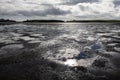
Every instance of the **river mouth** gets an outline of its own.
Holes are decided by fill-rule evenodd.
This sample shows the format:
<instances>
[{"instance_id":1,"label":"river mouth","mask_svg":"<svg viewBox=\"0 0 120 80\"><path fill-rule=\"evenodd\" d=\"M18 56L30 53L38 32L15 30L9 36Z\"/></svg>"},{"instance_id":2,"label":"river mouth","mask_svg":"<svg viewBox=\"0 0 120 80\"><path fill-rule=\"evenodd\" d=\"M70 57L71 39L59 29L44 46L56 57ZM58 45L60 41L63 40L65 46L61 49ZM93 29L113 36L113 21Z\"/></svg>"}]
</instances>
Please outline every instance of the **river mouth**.
<instances>
[{"instance_id":1,"label":"river mouth","mask_svg":"<svg viewBox=\"0 0 120 80\"><path fill-rule=\"evenodd\" d=\"M115 78L119 76L118 73L120 72L119 69L120 61L119 63L120 55L120 25L118 24L108 24L110 23L104 24L97 24L99 23L89 24L80 24L76 23L72 24L62 24L58 23L60 24L20 24L4 25L0 25L0 63L1 63L0 67L2 72L0 72L0 79L5 78L1 76L6 76L7 72L14 74L10 76L9 75L9 80L12 80L15 76L16 71L20 71L20 67L22 72L21 72L17 75L16 79L24 79L24 75L26 79L27 77L23 74L23 77L22 75L23 78L19 78L19 74L20 75L25 72L26 73L25 71L32 68L33 65L34 67L32 71L37 75L41 75L40 74L39 70L42 71L42 68L37 68L40 67L41 63L45 63L41 66L48 70L48 66L52 68L50 70L54 72L58 72L61 77L61 75L62 71L66 76L64 78L68 78L67 73L64 72L66 71L70 74L75 74L76 80L78 77L76 71L76 70L81 72L82 71L85 75L89 73L90 73L91 80L92 80L93 76L97 79L109 80L109 78ZM28 63L28 68L22 68L27 65ZM34 78L38 78L38 80L39 80L40 77L34 76ZM31 71L26 74L30 75L31 75ZM15 72L11 72L11 70L15 70ZM36 68L39 71L35 72ZM109 74L109 73L113 73L114 74ZM43 74L44 76L47 74ZM6 70L4 68L5 66ZM59 65L60 67L57 66ZM114 77L109 77L112 76Z\"/></svg>"}]
</instances>

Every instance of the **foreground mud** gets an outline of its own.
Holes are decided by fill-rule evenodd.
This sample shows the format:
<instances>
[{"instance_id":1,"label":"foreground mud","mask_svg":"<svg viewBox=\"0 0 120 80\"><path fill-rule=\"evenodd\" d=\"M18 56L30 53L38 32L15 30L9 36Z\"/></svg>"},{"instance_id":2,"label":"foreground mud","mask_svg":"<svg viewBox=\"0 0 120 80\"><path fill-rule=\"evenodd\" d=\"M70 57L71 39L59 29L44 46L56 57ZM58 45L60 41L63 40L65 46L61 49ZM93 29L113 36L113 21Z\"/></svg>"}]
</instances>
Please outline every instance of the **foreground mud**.
<instances>
[{"instance_id":1,"label":"foreground mud","mask_svg":"<svg viewBox=\"0 0 120 80\"><path fill-rule=\"evenodd\" d=\"M0 26L0 79L3 80L48 80L46 79L53 80L106 80L114 80L112 79L119 80L120 78L120 60L119 62L120 56L120 25L116 24L97 24L93 23L95 24L39 24L35 25L29 24L31 25L25 24L1 25Z\"/></svg>"}]
</instances>

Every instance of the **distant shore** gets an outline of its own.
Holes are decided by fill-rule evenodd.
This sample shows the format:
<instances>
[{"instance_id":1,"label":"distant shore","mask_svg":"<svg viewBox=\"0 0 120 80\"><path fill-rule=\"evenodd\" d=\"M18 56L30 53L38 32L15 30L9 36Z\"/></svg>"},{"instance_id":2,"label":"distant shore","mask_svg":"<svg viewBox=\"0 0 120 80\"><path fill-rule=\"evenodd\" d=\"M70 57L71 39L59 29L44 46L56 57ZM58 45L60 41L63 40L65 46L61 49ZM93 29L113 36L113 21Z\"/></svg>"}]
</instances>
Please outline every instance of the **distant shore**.
<instances>
[{"instance_id":1,"label":"distant shore","mask_svg":"<svg viewBox=\"0 0 120 80\"><path fill-rule=\"evenodd\" d=\"M120 20L70 20L66 21L62 20L32 20L18 21L6 19L0 19L0 24L17 24L21 23L28 24L41 24L48 23L52 24L55 23L53 24L64 23L112 23L110 24L114 23L118 23L119 25L120 21Z\"/></svg>"}]
</instances>

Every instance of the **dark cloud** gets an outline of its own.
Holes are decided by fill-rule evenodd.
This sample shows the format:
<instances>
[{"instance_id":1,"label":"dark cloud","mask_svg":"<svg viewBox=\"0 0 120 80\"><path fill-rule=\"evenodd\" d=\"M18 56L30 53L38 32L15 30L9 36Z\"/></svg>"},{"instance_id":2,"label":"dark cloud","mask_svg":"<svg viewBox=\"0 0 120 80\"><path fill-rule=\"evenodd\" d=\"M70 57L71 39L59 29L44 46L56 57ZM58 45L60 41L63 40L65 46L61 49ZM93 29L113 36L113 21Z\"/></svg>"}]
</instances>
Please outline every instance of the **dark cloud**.
<instances>
[{"instance_id":1,"label":"dark cloud","mask_svg":"<svg viewBox=\"0 0 120 80\"><path fill-rule=\"evenodd\" d=\"M63 15L71 13L70 11L65 11L58 8L54 8L56 7L52 8L51 8L44 11L43 13L47 15Z\"/></svg>"},{"instance_id":2,"label":"dark cloud","mask_svg":"<svg viewBox=\"0 0 120 80\"><path fill-rule=\"evenodd\" d=\"M116 6L120 6L120 0L116 0L113 2L115 5Z\"/></svg>"},{"instance_id":3,"label":"dark cloud","mask_svg":"<svg viewBox=\"0 0 120 80\"><path fill-rule=\"evenodd\" d=\"M0 12L0 17L5 16L9 16L7 17L12 16L21 16L21 15L25 17L40 16L45 17L49 15L53 15L57 16L61 15L65 16L64 15L72 13L69 11L71 10L63 10L51 4L41 4L37 3L40 4L35 7L33 7L37 9L38 10L32 9L27 9L29 10L24 9L20 9L19 7L16 9L15 10L7 8L7 7L6 5L6 10L2 8L0 8L1 9ZM10 4L10 5L12 4L7 1L6 3ZM31 1L30 5L31 3L33 4L35 3L33 3ZM11 5L14 6L14 4ZM41 9L42 8L44 9Z\"/></svg>"},{"instance_id":4,"label":"dark cloud","mask_svg":"<svg viewBox=\"0 0 120 80\"><path fill-rule=\"evenodd\" d=\"M3 16L16 16L19 15L15 12L11 11L1 10L0 13L0 17Z\"/></svg>"},{"instance_id":5,"label":"dark cloud","mask_svg":"<svg viewBox=\"0 0 120 80\"><path fill-rule=\"evenodd\" d=\"M99 2L99 0L68 0L62 4L69 5L74 5L80 3L88 3Z\"/></svg>"},{"instance_id":6,"label":"dark cloud","mask_svg":"<svg viewBox=\"0 0 120 80\"><path fill-rule=\"evenodd\" d=\"M28 11L24 11L24 10L13 12L13 14L20 14L24 16L30 17L31 16L43 16L54 15L58 16L61 15L65 15L70 13L70 11L65 11L58 8L52 7L53 8L49 8L41 11L40 10L34 11L35 10ZM5 13L8 14L10 13Z\"/></svg>"},{"instance_id":7,"label":"dark cloud","mask_svg":"<svg viewBox=\"0 0 120 80\"><path fill-rule=\"evenodd\" d=\"M115 19L117 18L113 17L114 16L106 13L102 14L99 13L95 15L91 14L87 15L75 16L76 18L83 19Z\"/></svg>"}]
</instances>

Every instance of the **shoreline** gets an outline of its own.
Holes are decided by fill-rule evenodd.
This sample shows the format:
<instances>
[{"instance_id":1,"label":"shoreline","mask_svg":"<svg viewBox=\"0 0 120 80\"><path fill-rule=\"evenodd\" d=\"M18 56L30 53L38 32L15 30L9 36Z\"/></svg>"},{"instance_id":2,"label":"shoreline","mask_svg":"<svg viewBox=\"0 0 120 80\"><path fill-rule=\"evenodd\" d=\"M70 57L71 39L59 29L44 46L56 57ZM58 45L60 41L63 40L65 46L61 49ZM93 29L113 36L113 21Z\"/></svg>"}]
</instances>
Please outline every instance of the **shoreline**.
<instances>
[{"instance_id":1,"label":"shoreline","mask_svg":"<svg viewBox=\"0 0 120 80\"><path fill-rule=\"evenodd\" d=\"M0 25L5 25L18 24L120 24L120 22L0 22Z\"/></svg>"}]
</instances>

